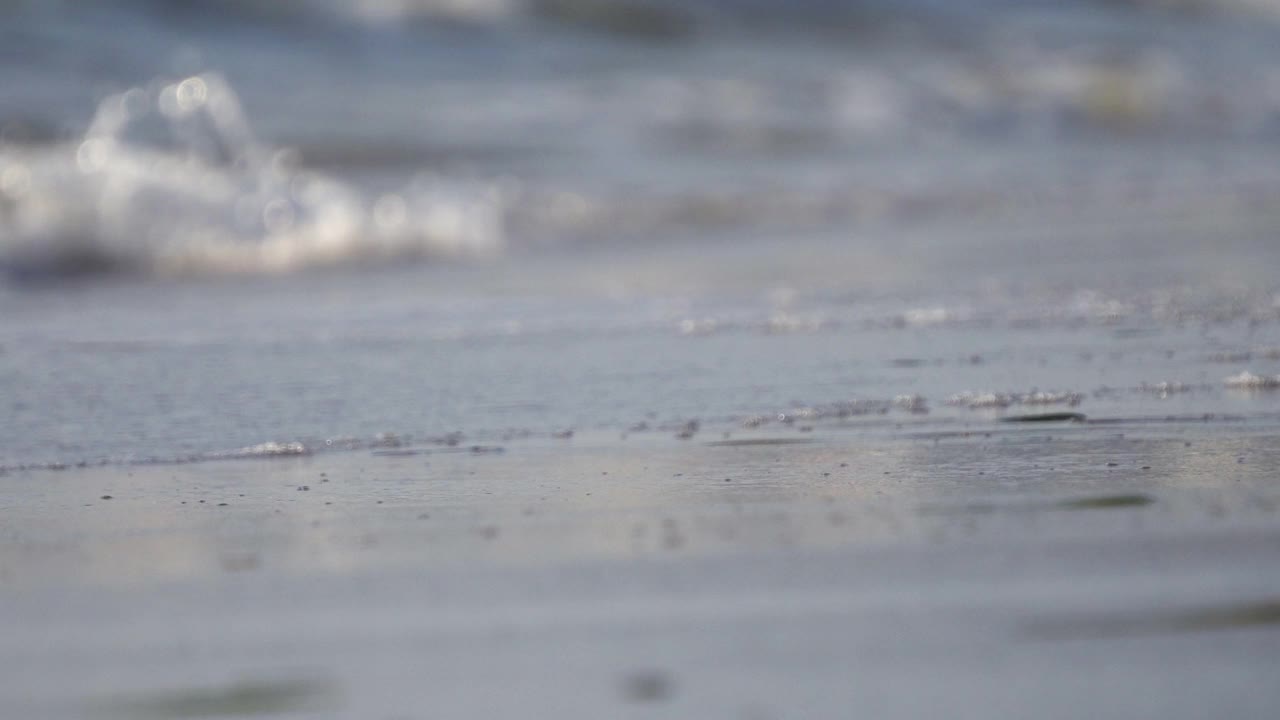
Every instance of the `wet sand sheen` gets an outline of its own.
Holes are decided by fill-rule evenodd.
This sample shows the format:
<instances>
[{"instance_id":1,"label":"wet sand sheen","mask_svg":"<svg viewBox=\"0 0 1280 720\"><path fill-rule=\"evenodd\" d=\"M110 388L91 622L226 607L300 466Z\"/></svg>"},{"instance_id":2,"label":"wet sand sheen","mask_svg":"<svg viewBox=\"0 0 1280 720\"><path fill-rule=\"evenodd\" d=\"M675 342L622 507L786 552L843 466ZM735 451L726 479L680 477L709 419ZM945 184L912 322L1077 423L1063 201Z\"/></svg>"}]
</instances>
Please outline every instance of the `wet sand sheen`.
<instances>
[{"instance_id":1,"label":"wet sand sheen","mask_svg":"<svg viewBox=\"0 0 1280 720\"><path fill-rule=\"evenodd\" d=\"M852 702L886 717L921 717L919 673L933 678L924 698L963 709L961 713L1032 714L1057 706L1110 718L1152 713L1188 718L1222 706L1247 715L1275 706L1274 605L1280 586L1272 568L1280 532L1280 498L1271 476L1280 447L1274 430L1180 433L1138 424L1119 437L1108 427L1087 426L1053 441L1036 432L989 437L876 439L849 427L698 442L663 434L625 442L602 434L510 441L501 453L386 454L379 450L177 466L109 467L11 476L0 499L8 514L0 567L6 606L0 704L26 717L374 716L400 715L599 717L649 705L685 717L783 717L799 703L820 717L841 717Z\"/></svg>"}]
</instances>

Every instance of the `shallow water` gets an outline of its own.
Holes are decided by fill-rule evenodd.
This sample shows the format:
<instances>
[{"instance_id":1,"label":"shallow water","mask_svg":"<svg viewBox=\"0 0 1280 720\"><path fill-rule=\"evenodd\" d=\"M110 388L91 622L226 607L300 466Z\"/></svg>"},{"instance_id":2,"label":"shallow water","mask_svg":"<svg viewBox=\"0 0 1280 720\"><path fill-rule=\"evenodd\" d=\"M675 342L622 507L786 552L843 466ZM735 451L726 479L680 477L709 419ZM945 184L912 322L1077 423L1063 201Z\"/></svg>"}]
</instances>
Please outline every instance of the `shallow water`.
<instances>
[{"instance_id":1,"label":"shallow water","mask_svg":"<svg viewBox=\"0 0 1280 720\"><path fill-rule=\"evenodd\" d=\"M789 430L828 423L910 424L937 430L989 425L1002 416L1051 412L1080 413L1092 421L1264 422L1280 415L1280 395L1267 379L1280 373L1280 341L1272 298L1264 296L1193 298L1072 291L1014 294L1011 299L961 296L948 304L812 292L776 297L638 293L621 299L557 290L536 297L416 288L440 269L395 274L319 276L304 280L69 288L11 296L0 356L0 380L9 408L2 434L4 466L192 460L278 447L289 453L441 442L457 433L468 444L574 430L675 433L695 419L705 435L771 424Z\"/></svg>"},{"instance_id":2,"label":"shallow water","mask_svg":"<svg viewBox=\"0 0 1280 720\"><path fill-rule=\"evenodd\" d=\"M423 440L459 433L486 441L505 434L676 427L695 419L718 432L779 415L804 422L853 414L924 423L967 423L1063 401L1088 417L1267 416L1278 409L1267 379L1280 373L1277 134L1280 130L1280 33L1263 4L1217 3L1204 15L1103 4L658 3L294 2L268 14L242 2L185 6L124 2L84 9L56 2L6 5L5 46L25 49L0 58L0 269L1 467L131 461L173 461Z\"/></svg>"}]
</instances>

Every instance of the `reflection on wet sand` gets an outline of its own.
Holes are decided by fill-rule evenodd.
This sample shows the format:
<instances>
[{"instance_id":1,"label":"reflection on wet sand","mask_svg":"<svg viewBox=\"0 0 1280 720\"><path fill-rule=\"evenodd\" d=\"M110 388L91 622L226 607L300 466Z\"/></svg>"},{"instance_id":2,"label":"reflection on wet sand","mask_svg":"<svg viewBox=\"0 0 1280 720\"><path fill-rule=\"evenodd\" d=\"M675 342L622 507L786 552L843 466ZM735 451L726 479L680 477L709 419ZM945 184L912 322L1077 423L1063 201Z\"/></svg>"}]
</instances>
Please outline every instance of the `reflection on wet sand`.
<instances>
[{"instance_id":1,"label":"reflection on wet sand","mask_svg":"<svg viewBox=\"0 0 1280 720\"><path fill-rule=\"evenodd\" d=\"M1271 518L1279 501L1268 474L1279 462L1269 436L1197 434L1194 443L1176 431L1153 435L1119 434L1111 427L1078 426L1072 433L1014 432L922 437L912 431L878 440L835 427L797 437L766 435L693 443L657 434L624 441L582 434L569 443L534 439L509 442L504 453L387 454L377 450L313 457L164 466L110 467L60 473L30 472L28 482L46 482L44 500L8 521L9 542L0 549L0 574L14 587L57 581L123 587L238 573L272 572L346 574L380 568L488 563L533 565L576 558L635 558L672 553L700 555L784 548L834 548L889 542L944 541L1031 533L1033 537L1111 529L1128 532L1130 519L1075 519L1076 511L1151 513L1150 522L1174 527L1208 518Z\"/></svg>"}]
</instances>

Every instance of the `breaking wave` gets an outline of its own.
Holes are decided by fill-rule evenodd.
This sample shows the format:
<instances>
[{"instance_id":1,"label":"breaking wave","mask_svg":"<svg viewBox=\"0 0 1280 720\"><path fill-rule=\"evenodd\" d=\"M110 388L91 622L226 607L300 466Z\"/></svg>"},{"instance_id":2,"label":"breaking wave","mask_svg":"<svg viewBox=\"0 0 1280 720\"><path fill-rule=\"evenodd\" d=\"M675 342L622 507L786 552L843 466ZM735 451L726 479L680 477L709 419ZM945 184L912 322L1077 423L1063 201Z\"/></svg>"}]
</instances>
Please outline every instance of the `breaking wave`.
<instances>
[{"instance_id":1,"label":"breaking wave","mask_svg":"<svg viewBox=\"0 0 1280 720\"><path fill-rule=\"evenodd\" d=\"M339 179L304 168L296 151L262 144L254 137L235 92L218 73L205 73L170 82L157 82L105 98L85 134L70 143L0 147L0 270L20 281L105 272L137 272L146 274L275 273L310 267L381 262L403 258L477 258L499 254L504 246L502 188L492 184L455 182L420 174L400 190L370 197Z\"/></svg>"}]
</instances>

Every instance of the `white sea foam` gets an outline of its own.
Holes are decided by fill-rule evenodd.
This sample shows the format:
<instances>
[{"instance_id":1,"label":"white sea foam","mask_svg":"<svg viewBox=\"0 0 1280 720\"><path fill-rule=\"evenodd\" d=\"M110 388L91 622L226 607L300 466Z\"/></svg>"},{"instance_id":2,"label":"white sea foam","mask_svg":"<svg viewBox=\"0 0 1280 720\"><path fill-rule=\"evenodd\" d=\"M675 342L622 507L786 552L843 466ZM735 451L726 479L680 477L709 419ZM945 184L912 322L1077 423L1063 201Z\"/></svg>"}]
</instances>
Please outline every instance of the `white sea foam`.
<instances>
[{"instance_id":1,"label":"white sea foam","mask_svg":"<svg viewBox=\"0 0 1280 720\"><path fill-rule=\"evenodd\" d=\"M915 414L927 414L929 411L927 399L919 394L902 394L895 396L893 402L894 406Z\"/></svg>"},{"instance_id":2,"label":"white sea foam","mask_svg":"<svg viewBox=\"0 0 1280 720\"><path fill-rule=\"evenodd\" d=\"M973 392L967 391L952 396L946 401L947 405L972 409L1005 408L1015 405L1041 406L1056 405L1078 406L1084 399L1084 394L1072 391L1052 392L1034 390L1024 393Z\"/></svg>"},{"instance_id":3,"label":"white sea foam","mask_svg":"<svg viewBox=\"0 0 1280 720\"><path fill-rule=\"evenodd\" d=\"M1136 391L1153 395L1159 398L1164 399L1177 394L1186 393L1192 390L1191 386L1179 382L1164 381L1153 383L1143 383L1136 388Z\"/></svg>"},{"instance_id":4,"label":"white sea foam","mask_svg":"<svg viewBox=\"0 0 1280 720\"><path fill-rule=\"evenodd\" d=\"M298 456L310 454L309 449L301 443L295 442L282 443L276 442L267 442L260 444L243 448L223 454L221 457L232 458L253 458Z\"/></svg>"},{"instance_id":5,"label":"white sea foam","mask_svg":"<svg viewBox=\"0 0 1280 720\"><path fill-rule=\"evenodd\" d=\"M1261 376L1245 370L1240 373L1229 377L1224 380L1226 387L1234 389L1256 390L1265 389L1280 389L1280 376Z\"/></svg>"},{"instance_id":6,"label":"white sea foam","mask_svg":"<svg viewBox=\"0 0 1280 720\"><path fill-rule=\"evenodd\" d=\"M296 152L256 142L234 91L218 74L208 73L113 95L102 102L87 132L76 142L44 147L0 148L0 268L23 277L51 277L70 273L121 270L163 274L284 272L311 266L374 262L403 257L487 256L500 252L503 245L502 192L483 184L450 183L424 176L398 191L370 199L340 180L301 168Z\"/></svg>"}]
</instances>

